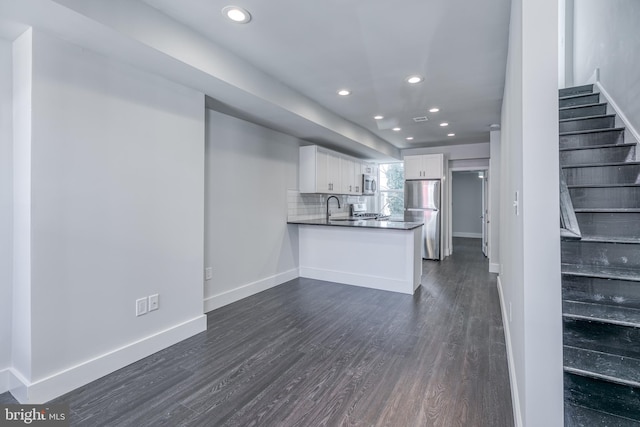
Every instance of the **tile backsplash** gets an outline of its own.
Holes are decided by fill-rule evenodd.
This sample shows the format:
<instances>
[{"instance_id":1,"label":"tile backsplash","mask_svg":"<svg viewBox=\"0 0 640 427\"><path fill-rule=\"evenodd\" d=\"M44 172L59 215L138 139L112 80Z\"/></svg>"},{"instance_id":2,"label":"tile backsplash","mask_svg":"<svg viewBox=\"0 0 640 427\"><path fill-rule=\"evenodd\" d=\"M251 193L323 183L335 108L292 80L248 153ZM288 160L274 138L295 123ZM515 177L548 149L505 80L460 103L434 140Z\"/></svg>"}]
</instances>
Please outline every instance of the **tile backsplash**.
<instances>
[{"instance_id":1,"label":"tile backsplash","mask_svg":"<svg viewBox=\"0 0 640 427\"><path fill-rule=\"evenodd\" d=\"M315 194L301 193L297 190L290 189L287 194L288 212L288 220L301 220L323 218L326 216L326 201L330 194ZM332 215L341 216L349 216L349 204L354 203L362 203L367 201L367 197L359 196L336 195L340 201L340 209L334 199L331 203L331 209Z\"/></svg>"}]
</instances>

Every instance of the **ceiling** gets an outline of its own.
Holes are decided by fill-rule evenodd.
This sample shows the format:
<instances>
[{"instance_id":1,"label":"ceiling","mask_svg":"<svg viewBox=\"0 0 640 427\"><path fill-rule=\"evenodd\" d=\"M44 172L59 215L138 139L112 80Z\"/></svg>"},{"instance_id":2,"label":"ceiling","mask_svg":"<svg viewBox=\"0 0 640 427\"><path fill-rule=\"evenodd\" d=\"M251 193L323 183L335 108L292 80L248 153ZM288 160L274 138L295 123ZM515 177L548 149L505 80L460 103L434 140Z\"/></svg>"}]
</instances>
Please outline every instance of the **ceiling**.
<instances>
[{"instance_id":1,"label":"ceiling","mask_svg":"<svg viewBox=\"0 0 640 427\"><path fill-rule=\"evenodd\" d=\"M490 124L499 124L506 64L510 2L506 0L483 2L463 0L335 0L311 1L270 0L142 0L196 30L218 44L235 53L282 82L350 121L369 130L399 148L429 146L451 143L488 142ZM229 4L241 6L251 12L252 20L249 24L233 24L223 16L220 9ZM414 73L425 77L422 83L410 86L404 79ZM348 88L353 93L343 98L335 93L342 88ZM428 117L428 122L414 122L413 117ZM439 113L428 113L431 107L440 107ZM384 115L384 120L373 120L376 114ZM396 126L403 130L397 132L390 130ZM440 127L441 122L450 123L447 127Z\"/></svg>"},{"instance_id":2,"label":"ceiling","mask_svg":"<svg viewBox=\"0 0 640 427\"><path fill-rule=\"evenodd\" d=\"M257 122L308 140L330 146L345 147L343 151L368 157L398 157L399 149L488 142L490 124L499 124L505 76L509 22L509 0L482 2L463 0L335 0L311 1L273 0L32 0L0 0L0 37L10 38L26 25L40 27L68 40L97 50L184 82L204 92L214 102ZM220 10L229 3L241 6L252 14L249 24L237 24L225 19ZM425 81L414 85L407 84L406 77L416 74L423 76ZM208 57L211 62L231 63L225 69L204 63ZM348 88L353 94L341 98L336 91ZM193 44L177 45L178 35L182 41L193 40ZM427 117L428 121L414 122L413 117ZM441 109L436 114L427 111L433 107ZM373 120L377 114L385 116L383 120ZM158 56L161 51L174 61ZM194 33L189 39L185 30Z\"/></svg>"}]
</instances>

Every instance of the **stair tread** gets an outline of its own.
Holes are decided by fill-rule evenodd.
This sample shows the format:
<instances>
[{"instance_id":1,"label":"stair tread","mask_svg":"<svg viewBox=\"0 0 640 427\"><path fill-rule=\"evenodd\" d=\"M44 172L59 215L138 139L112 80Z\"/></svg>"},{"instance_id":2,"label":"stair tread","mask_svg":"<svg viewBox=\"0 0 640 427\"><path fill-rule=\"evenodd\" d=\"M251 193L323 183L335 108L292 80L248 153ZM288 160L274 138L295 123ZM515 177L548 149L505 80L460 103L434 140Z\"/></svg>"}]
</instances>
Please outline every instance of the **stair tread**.
<instances>
[{"instance_id":1,"label":"stair tread","mask_svg":"<svg viewBox=\"0 0 640 427\"><path fill-rule=\"evenodd\" d=\"M638 427L638 422L592 409L576 405L565 404L565 427L594 427L598 426L605 427Z\"/></svg>"},{"instance_id":2,"label":"stair tread","mask_svg":"<svg viewBox=\"0 0 640 427\"><path fill-rule=\"evenodd\" d=\"M603 132L618 132L623 131L626 129L623 127L617 127L615 128L603 128L591 129L574 131L562 132L558 134L561 136L565 136L574 135L585 134Z\"/></svg>"},{"instance_id":3,"label":"stair tread","mask_svg":"<svg viewBox=\"0 0 640 427\"><path fill-rule=\"evenodd\" d=\"M600 145L586 146L566 148L560 148L559 151L576 151L583 150L598 149L602 149L622 147L632 147L636 145L635 143L621 143L619 144L608 144Z\"/></svg>"},{"instance_id":4,"label":"stair tread","mask_svg":"<svg viewBox=\"0 0 640 427\"><path fill-rule=\"evenodd\" d=\"M640 213L640 208L575 208L573 212L580 213Z\"/></svg>"},{"instance_id":5,"label":"stair tread","mask_svg":"<svg viewBox=\"0 0 640 427\"><path fill-rule=\"evenodd\" d=\"M617 306L575 301L563 301L563 317L567 318L588 320L597 322L637 328L640 328L640 309Z\"/></svg>"},{"instance_id":6,"label":"stair tread","mask_svg":"<svg viewBox=\"0 0 640 427\"><path fill-rule=\"evenodd\" d=\"M559 120L560 123L564 122L573 121L577 121L595 119L602 118L615 117L615 114L606 114L602 115L596 115L581 117L572 118L560 119ZM609 129L611 128L606 128Z\"/></svg>"},{"instance_id":7,"label":"stair tread","mask_svg":"<svg viewBox=\"0 0 640 427\"><path fill-rule=\"evenodd\" d=\"M640 187L640 183L613 183L609 184L576 184L568 185L567 188L609 188L632 187Z\"/></svg>"},{"instance_id":8,"label":"stair tread","mask_svg":"<svg viewBox=\"0 0 640 427\"><path fill-rule=\"evenodd\" d=\"M570 95L563 96L559 96L559 100L564 100L576 98L581 97L591 96L597 94L599 95L599 93L595 93L591 92L592 93L582 93Z\"/></svg>"},{"instance_id":9,"label":"stair tread","mask_svg":"<svg viewBox=\"0 0 640 427\"><path fill-rule=\"evenodd\" d=\"M640 239L633 237L620 237L598 236L582 236L581 240L582 242L599 243L610 243L631 244L640 244Z\"/></svg>"},{"instance_id":10,"label":"stair tread","mask_svg":"<svg viewBox=\"0 0 640 427\"><path fill-rule=\"evenodd\" d=\"M636 269L626 269L589 265L579 265L562 263L561 266L561 270L563 275L590 277L609 279L614 279L640 282L640 272Z\"/></svg>"},{"instance_id":11,"label":"stair tread","mask_svg":"<svg viewBox=\"0 0 640 427\"><path fill-rule=\"evenodd\" d=\"M601 106L608 104L606 103L598 102L600 103L583 104L570 106L564 107L559 107L559 111L564 111L573 109L588 108L588 107Z\"/></svg>"},{"instance_id":12,"label":"stair tread","mask_svg":"<svg viewBox=\"0 0 640 427\"><path fill-rule=\"evenodd\" d=\"M627 162L618 162L596 163L589 163L581 164L563 165L560 167L564 168L570 168L593 167L597 167L620 166L627 166L640 165L640 161L629 161Z\"/></svg>"},{"instance_id":13,"label":"stair tread","mask_svg":"<svg viewBox=\"0 0 640 427\"><path fill-rule=\"evenodd\" d=\"M564 346L564 370L571 373L600 379L634 387L640 387L640 360L633 358L611 354L569 346Z\"/></svg>"}]
</instances>

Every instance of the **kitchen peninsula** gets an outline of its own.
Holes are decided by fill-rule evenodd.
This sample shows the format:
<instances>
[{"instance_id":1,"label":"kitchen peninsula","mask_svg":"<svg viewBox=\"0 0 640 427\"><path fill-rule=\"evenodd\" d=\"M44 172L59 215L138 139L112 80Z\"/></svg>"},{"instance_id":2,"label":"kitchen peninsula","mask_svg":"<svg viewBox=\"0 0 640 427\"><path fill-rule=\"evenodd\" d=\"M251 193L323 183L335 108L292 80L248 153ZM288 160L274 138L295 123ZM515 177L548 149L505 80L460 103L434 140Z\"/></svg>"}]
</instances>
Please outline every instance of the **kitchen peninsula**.
<instances>
[{"instance_id":1,"label":"kitchen peninsula","mask_svg":"<svg viewBox=\"0 0 640 427\"><path fill-rule=\"evenodd\" d=\"M421 247L422 223L372 220L348 220L342 219L328 220L324 219L290 220L288 224L297 224L299 228L299 254L300 276L304 277L408 294L413 294L420 284L422 269Z\"/></svg>"}]
</instances>

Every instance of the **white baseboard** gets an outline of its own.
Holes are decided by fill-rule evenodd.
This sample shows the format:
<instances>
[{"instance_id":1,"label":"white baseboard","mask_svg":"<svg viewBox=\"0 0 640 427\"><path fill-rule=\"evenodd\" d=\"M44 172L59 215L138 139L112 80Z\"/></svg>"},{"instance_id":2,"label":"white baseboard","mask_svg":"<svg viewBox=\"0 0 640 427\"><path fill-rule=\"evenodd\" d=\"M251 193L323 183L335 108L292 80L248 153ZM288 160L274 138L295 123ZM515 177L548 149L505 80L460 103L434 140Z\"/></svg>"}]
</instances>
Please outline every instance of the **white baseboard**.
<instances>
[{"instance_id":1,"label":"white baseboard","mask_svg":"<svg viewBox=\"0 0 640 427\"><path fill-rule=\"evenodd\" d=\"M14 369L9 368L9 387L12 394L21 404L41 404L91 382L150 355L206 330L206 315L201 315L190 320L154 334L72 367L43 379L34 382L30 382Z\"/></svg>"},{"instance_id":2,"label":"white baseboard","mask_svg":"<svg viewBox=\"0 0 640 427\"><path fill-rule=\"evenodd\" d=\"M232 303L279 285L299 277L299 270L296 268L241 286L237 288L208 297L204 299L204 311L205 313Z\"/></svg>"},{"instance_id":3,"label":"white baseboard","mask_svg":"<svg viewBox=\"0 0 640 427\"><path fill-rule=\"evenodd\" d=\"M510 326L509 317L504 298L502 285L500 276L497 277L497 284L502 314L502 318L507 354L509 375L513 409L515 427L523 427L523 423L516 375L515 370L515 364L511 339Z\"/></svg>"},{"instance_id":4,"label":"white baseboard","mask_svg":"<svg viewBox=\"0 0 640 427\"><path fill-rule=\"evenodd\" d=\"M490 263L489 266L489 272L494 273L500 273L500 264L496 263Z\"/></svg>"},{"instance_id":5,"label":"white baseboard","mask_svg":"<svg viewBox=\"0 0 640 427\"><path fill-rule=\"evenodd\" d=\"M7 369L0 370L0 394L4 393L10 390L9 383L10 385L10 368L5 368Z\"/></svg>"},{"instance_id":6,"label":"white baseboard","mask_svg":"<svg viewBox=\"0 0 640 427\"><path fill-rule=\"evenodd\" d=\"M356 286L393 292L398 292L412 295L420 283L411 283L411 280L407 281L383 277L355 274L342 271L336 271L324 269L307 267L300 267L300 277L308 278Z\"/></svg>"},{"instance_id":7,"label":"white baseboard","mask_svg":"<svg viewBox=\"0 0 640 427\"><path fill-rule=\"evenodd\" d=\"M456 232L454 232L452 233L453 237L472 238L482 238L482 234L480 233L457 232Z\"/></svg>"}]
</instances>

